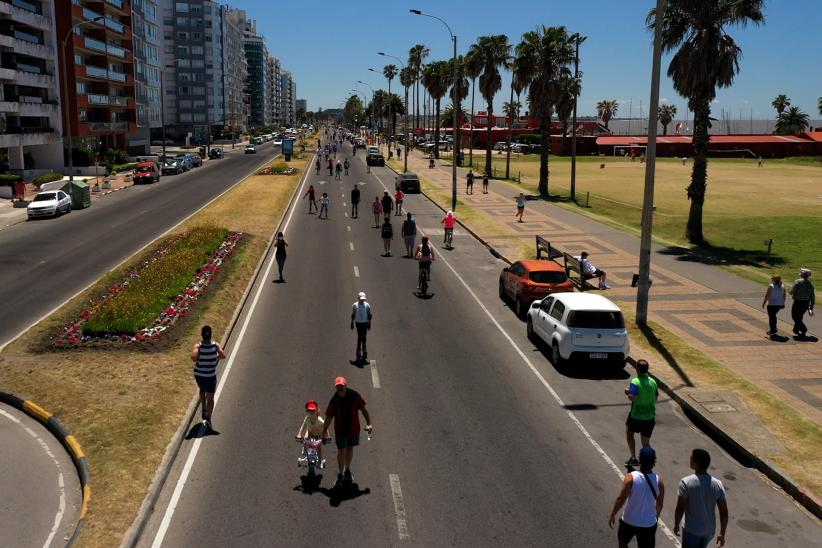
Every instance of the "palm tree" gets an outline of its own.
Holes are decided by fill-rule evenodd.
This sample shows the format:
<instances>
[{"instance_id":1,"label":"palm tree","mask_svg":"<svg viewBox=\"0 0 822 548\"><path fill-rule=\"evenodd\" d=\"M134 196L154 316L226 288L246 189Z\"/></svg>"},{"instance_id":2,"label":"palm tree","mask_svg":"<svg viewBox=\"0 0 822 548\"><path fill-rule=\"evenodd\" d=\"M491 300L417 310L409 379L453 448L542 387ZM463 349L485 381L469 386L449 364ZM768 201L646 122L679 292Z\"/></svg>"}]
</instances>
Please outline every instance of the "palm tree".
<instances>
[{"instance_id":1,"label":"palm tree","mask_svg":"<svg viewBox=\"0 0 822 548\"><path fill-rule=\"evenodd\" d=\"M473 159L474 131L473 120L475 109L476 78L482 73L482 65L479 58L469 51L465 58L465 77L471 79L471 108L470 129L471 133L469 145L469 165L473 168Z\"/></svg>"},{"instance_id":2,"label":"palm tree","mask_svg":"<svg viewBox=\"0 0 822 548\"><path fill-rule=\"evenodd\" d=\"M821 117L822 115L822 97L821 95L818 99L818 110Z\"/></svg>"},{"instance_id":3,"label":"palm tree","mask_svg":"<svg viewBox=\"0 0 822 548\"><path fill-rule=\"evenodd\" d=\"M603 122L607 130L608 128L609 121L617 114L619 106L617 100L602 100L597 103L596 107L598 116Z\"/></svg>"},{"instance_id":4,"label":"palm tree","mask_svg":"<svg viewBox=\"0 0 822 548\"><path fill-rule=\"evenodd\" d=\"M775 97L771 104L776 109L777 113L777 117L781 116L785 109L791 105L790 99L784 94L780 94Z\"/></svg>"},{"instance_id":5,"label":"palm tree","mask_svg":"<svg viewBox=\"0 0 822 548\"><path fill-rule=\"evenodd\" d=\"M415 128L419 128L419 81L421 77L423 62L425 58L429 55L430 49L420 43L410 48L407 66L411 68L413 72L415 81L415 93L416 97L415 102Z\"/></svg>"},{"instance_id":6,"label":"palm tree","mask_svg":"<svg viewBox=\"0 0 822 548\"><path fill-rule=\"evenodd\" d=\"M809 127L810 118L808 114L802 111L797 107L789 107L787 110L779 114L775 127L776 133L782 135L803 133Z\"/></svg>"},{"instance_id":7,"label":"palm tree","mask_svg":"<svg viewBox=\"0 0 822 548\"><path fill-rule=\"evenodd\" d=\"M579 96L579 90L580 80L576 79L571 75L561 78L560 92L555 106L557 116L562 125L562 143L561 148L564 155L567 151L567 139L569 120L572 115L575 97Z\"/></svg>"},{"instance_id":8,"label":"palm tree","mask_svg":"<svg viewBox=\"0 0 822 548\"><path fill-rule=\"evenodd\" d=\"M449 94L452 106L456 103L458 111L458 116L463 113L462 102L468 97L468 82L466 78L466 64L465 57L461 55L456 58L456 88L454 82L454 59L448 60L449 86ZM462 145L462 136L460 128L464 122L464 117L460 116L458 120L456 141L453 145L454 149L453 153L458 166L462 165L461 153ZM450 118L443 113L443 119L446 120L450 119L453 124L453 107Z\"/></svg>"},{"instance_id":9,"label":"palm tree","mask_svg":"<svg viewBox=\"0 0 822 548\"><path fill-rule=\"evenodd\" d=\"M688 101L688 109L694 113L693 130L694 162L690 184L687 188L687 196L691 202L685 237L693 244L704 244L702 216L707 182L707 160L710 120L710 103L715 99L717 87L729 87L739 69L741 50L730 35L725 32L725 27L733 25L743 27L749 23L758 24L764 21L762 9L764 0L715 0L711 2L695 2L691 0L669 0L662 22L662 38L663 50L668 53L675 51L666 74L673 80L674 89ZM656 16L655 9L651 9L645 21L649 30L654 29Z\"/></svg>"},{"instance_id":10,"label":"palm tree","mask_svg":"<svg viewBox=\"0 0 822 548\"><path fill-rule=\"evenodd\" d=\"M574 40L569 36L565 27L549 27L541 26L534 30L525 33L516 49L516 57L514 61L514 77L528 87L528 98L531 115L540 119L540 134L541 138L539 191L541 196L548 196L549 171L548 167L551 118L564 90L567 86L567 79L573 77L570 67L575 57Z\"/></svg>"},{"instance_id":11,"label":"palm tree","mask_svg":"<svg viewBox=\"0 0 822 548\"><path fill-rule=\"evenodd\" d=\"M469 55L476 56L476 61L482 65L482 71L479 84L481 93L487 104L487 128L485 173L492 174L492 139L493 117L493 100L495 95L501 88L501 77L499 68L505 66L509 56L510 46L506 35L479 36L476 43L472 45L469 51Z\"/></svg>"},{"instance_id":12,"label":"palm tree","mask_svg":"<svg viewBox=\"0 0 822 548\"><path fill-rule=\"evenodd\" d=\"M677 113L677 109L675 105L663 104L658 107L658 117L659 121L663 126L663 135L667 135L667 128Z\"/></svg>"},{"instance_id":13,"label":"palm tree","mask_svg":"<svg viewBox=\"0 0 822 548\"><path fill-rule=\"evenodd\" d=\"M434 151L435 157L439 158L440 122L440 103L442 98L447 92L449 83L452 79L452 74L449 70L449 62L445 61L435 61L428 64L423 71L422 79L422 83L433 99L435 119Z\"/></svg>"},{"instance_id":14,"label":"palm tree","mask_svg":"<svg viewBox=\"0 0 822 548\"><path fill-rule=\"evenodd\" d=\"M399 73L400 82L403 86L405 90L404 111L406 118L406 124L404 128L405 133L404 138L406 146L406 151L407 153L408 140L407 129L407 117L410 110L410 107L408 103L408 89L415 84L415 74L413 68L409 66L405 66Z\"/></svg>"},{"instance_id":15,"label":"palm tree","mask_svg":"<svg viewBox=\"0 0 822 548\"><path fill-rule=\"evenodd\" d=\"M391 94L391 83L393 78L397 76L399 70L397 66L392 64L389 64L383 67L383 76L387 79L388 83L388 91L389 97ZM394 118L390 112L387 115L389 122ZM387 103L391 103L388 100ZM394 133L391 134L394 135Z\"/></svg>"},{"instance_id":16,"label":"palm tree","mask_svg":"<svg viewBox=\"0 0 822 548\"><path fill-rule=\"evenodd\" d=\"M514 101L504 102L503 105L503 112L507 118L518 118L522 105L519 101L515 100Z\"/></svg>"},{"instance_id":17,"label":"palm tree","mask_svg":"<svg viewBox=\"0 0 822 548\"><path fill-rule=\"evenodd\" d=\"M405 114L405 107L401 98L396 93L389 93L385 98L385 103L383 107L383 115L388 118L393 131L392 135L396 135L396 128L397 116Z\"/></svg>"},{"instance_id":18,"label":"palm tree","mask_svg":"<svg viewBox=\"0 0 822 548\"><path fill-rule=\"evenodd\" d=\"M454 111L453 103L449 103L443 110L441 116L441 126L452 123ZM461 125L466 122L466 113L460 104L458 102L458 113L457 111L458 124Z\"/></svg>"}]
</instances>

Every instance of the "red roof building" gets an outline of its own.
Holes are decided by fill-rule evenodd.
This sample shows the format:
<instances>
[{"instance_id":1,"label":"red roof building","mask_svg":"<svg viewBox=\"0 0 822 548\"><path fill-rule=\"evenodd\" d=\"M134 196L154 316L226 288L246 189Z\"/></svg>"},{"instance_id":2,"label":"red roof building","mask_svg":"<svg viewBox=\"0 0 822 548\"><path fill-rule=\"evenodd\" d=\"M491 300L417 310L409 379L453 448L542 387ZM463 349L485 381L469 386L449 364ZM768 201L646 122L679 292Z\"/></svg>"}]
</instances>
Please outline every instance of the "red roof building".
<instances>
[{"instance_id":1,"label":"red roof building","mask_svg":"<svg viewBox=\"0 0 822 548\"><path fill-rule=\"evenodd\" d=\"M710 155L726 157L742 157L749 156L772 157L809 156L822 154L822 132L812 132L798 135L711 135L708 147ZM687 157L693 154L692 136L657 136L657 155L663 157ZM647 146L647 136L600 136L595 140L600 154L613 155L615 147ZM812 138L810 134L817 134L816 138Z\"/></svg>"}]
</instances>

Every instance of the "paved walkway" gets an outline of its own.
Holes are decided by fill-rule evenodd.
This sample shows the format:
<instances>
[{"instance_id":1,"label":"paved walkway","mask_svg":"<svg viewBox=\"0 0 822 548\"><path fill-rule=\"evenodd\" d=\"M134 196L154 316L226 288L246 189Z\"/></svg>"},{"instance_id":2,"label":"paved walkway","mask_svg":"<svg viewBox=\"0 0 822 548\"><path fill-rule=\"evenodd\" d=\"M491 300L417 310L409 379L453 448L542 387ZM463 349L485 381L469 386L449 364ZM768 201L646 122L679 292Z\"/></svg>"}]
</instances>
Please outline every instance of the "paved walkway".
<instances>
[{"instance_id":1,"label":"paved walkway","mask_svg":"<svg viewBox=\"0 0 822 548\"><path fill-rule=\"evenodd\" d=\"M652 256L652 285L649 313L651 319L822 425L822 346L814 336L802 342L786 336L778 342L764 337L768 326L767 315L761 307L765 287L735 275L718 267L690 261L666 253L664 248L655 245ZM479 226L479 235L508 258L521 257L522 242L533 247L535 235L541 235L561 250L578 255L583 249L588 251L594 264L608 272L609 296L624 302L635 302L636 290L630 286L632 276L638 269L639 238L544 201L528 200L522 224L515 221L517 184L491 179L488 194L482 194L481 178L476 180L473 195L465 195L465 169L458 169L458 200L486 214L495 223L504 227L505 236L485 235ZM427 160L418 152L412 152L408 160L408 170L419 173L449 193L451 188L451 163L438 161L436 169L429 169ZM780 334L791 335L790 302L780 316ZM810 334L820 334L822 323L818 318L805 316ZM689 386L688 372L678 371L681 386Z\"/></svg>"}]
</instances>

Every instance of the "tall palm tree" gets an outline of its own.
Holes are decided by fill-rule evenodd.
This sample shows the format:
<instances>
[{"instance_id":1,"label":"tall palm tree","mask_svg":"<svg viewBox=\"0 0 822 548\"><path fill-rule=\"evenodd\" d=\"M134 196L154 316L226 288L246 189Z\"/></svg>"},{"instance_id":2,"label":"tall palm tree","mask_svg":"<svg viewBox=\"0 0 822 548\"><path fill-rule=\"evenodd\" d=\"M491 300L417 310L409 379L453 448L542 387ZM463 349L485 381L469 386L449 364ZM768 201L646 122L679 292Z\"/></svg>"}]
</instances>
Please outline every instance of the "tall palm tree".
<instances>
[{"instance_id":1,"label":"tall palm tree","mask_svg":"<svg viewBox=\"0 0 822 548\"><path fill-rule=\"evenodd\" d=\"M564 90L567 86L567 79L573 77L570 67L575 57L574 40L569 36L565 27L550 27L540 26L533 31L526 32L516 48L516 57L514 61L514 77L527 85L530 114L540 120L540 135L541 139L539 189L540 195L548 196L549 171L548 167L551 118Z\"/></svg>"},{"instance_id":2,"label":"tall palm tree","mask_svg":"<svg viewBox=\"0 0 822 548\"><path fill-rule=\"evenodd\" d=\"M810 121L810 116L806 113L802 111L797 107L789 107L786 111L782 112L778 117L775 128L777 134L783 135L792 134L796 134L804 132L808 128Z\"/></svg>"},{"instance_id":3,"label":"tall palm tree","mask_svg":"<svg viewBox=\"0 0 822 548\"><path fill-rule=\"evenodd\" d=\"M413 86L416 80L414 71L411 66L406 66L399 73L400 82L403 86L405 90L404 110L406 123L404 130L404 140L406 147L406 157L407 155L407 149L409 141L407 123L410 106L408 102L408 91L411 86Z\"/></svg>"},{"instance_id":4,"label":"tall palm tree","mask_svg":"<svg viewBox=\"0 0 822 548\"><path fill-rule=\"evenodd\" d=\"M710 122L710 104L715 98L717 88L730 86L739 70L741 50L732 37L725 32L725 26L745 26L749 23L760 24L765 20L762 9L765 0L714 0L710 2L696 2L692 0L669 0L662 22L662 45L665 52L674 52L667 73L673 82L674 89L688 101L688 109L694 113L693 130L694 162L690 184L687 188L687 196L691 202L685 237L693 244L704 244L702 216L707 182L707 158ZM653 32L656 16L655 9L651 9L646 19L647 28Z\"/></svg>"},{"instance_id":5,"label":"tall palm tree","mask_svg":"<svg viewBox=\"0 0 822 548\"><path fill-rule=\"evenodd\" d=\"M771 104L776 109L778 117L783 113L785 109L791 105L791 101L787 96L783 94L778 94L774 99Z\"/></svg>"},{"instance_id":6,"label":"tall palm tree","mask_svg":"<svg viewBox=\"0 0 822 548\"><path fill-rule=\"evenodd\" d=\"M396 93L390 93L385 96L383 108L383 115L388 118L392 129L392 135L396 135L397 116L405 114L405 109L403 101Z\"/></svg>"},{"instance_id":7,"label":"tall palm tree","mask_svg":"<svg viewBox=\"0 0 822 548\"><path fill-rule=\"evenodd\" d=\"M597 103L596 107L598 116L603 122L607 130L609 127L609 121L617 114L619 106L617 100L602 100Z\"/></svg>"},{"instance_id":8,"label":"tall palm tree","mask_svg":"<svg viewBox=\"0 0 822 548\"><path fill-rule=\"evenodd\" d=\"M453 119L454 109L453 103L449 103L443 110L441 116L441 127L452 123ZM460 104L458 102L458 110L457 114L458 124L461 125L465 123L467 118L467 114Z\"/></svg>"},{"instance_id":9,"label":"tall palm tree","mask_svg":"<svg viewBox=\"0 0 822 548\"><path fill-rule=\"evenodd\" d=\"M506 65L511 46L506 35L490 35L478 37L477 42L471 45L469 55L475 56L482 67L482 72L479 78L480 91L487 104L487 129L485 173L491 175L492 163L493 100L495 95L501 88L501 77L499 69Z\"/></svg>"},{"instance_id":10,"label":"tall palm tree","mask_svg":"<svg viewBox=\"0 0 822 548\"><path fill-rule=\"evenodd\" d=\"M822 97L821 95L818 99L818 110L821 117L822 115Z\"/></svg>"},{"instance_id":11,"label":"tall palm tree","mask_svg":"<svg viewBox=\"0 0 822 548\"><path fill-rule=\"evenodd\" d=\"M383 72L383 76L387 79L388 85L388 91L389 97L391 94L391 83L393 79L397 76L399 70L397 66L392 64L384 65ZM394 118L390 112L387 115L389 122ZM391 102L388 100L387 104ZM390 134L394 135L395 133Z\"/></svg>"},{"instance_id":12,"label":"tall palm tree","mask_svg":"<svg viewBox=\"0 0 822 548\"><path fill-rule=\"evenodd\" d=\"M677 113L677 109L675 105L663 104L658 107L658 117L659 121L663 126L663 135L667 135L667 128Z\"/></svg>"},{"instance_id":13,"label":"tall palm tree","mask_svg":"<svg viewBox=\"0 0 822 548\"><path fill-rule=\"evenodd\" d=\"M575 97L579 95L578 87L581 80L573 78L573 74L562 78L559 93L556 104L556 114L562 125L562 143L561 148L564 155L567 151L567 138L569 121L572 115Z\"/></svg>"},{"instance_id":14,"label":"tall palm tree","mask_svg":"<svg viewBox=\"0 0 822 548\"><path fill-rule=\"evenodd\" d=\"M518 100L503 102L503 112L507 118L518 118L522 105Z\"/></svg>"},{"instance_id":15,"label":"tall palm tree","mask_svg":"<svg viewBox=\"0 0 822 548\"><path fill-rule=\"evenodd\" d=\"M476 78L482 73L482 65L479 58L469 51L465 58L465 77L471 79L471 110L470 127L471 135L469 141L469 165L473 168L473 162L474 128L473 123L475 107Z\"/></svg>"},{"instance_id":16,"label":"tall palm tree","mask_svg":"<svg viewBox=\"0 0 822 548\"><path fill-rule=\"evenodd\" d=\"M448 93L451 100L452 107L450 117L443 113L443 120L450 120L453 124L453 105L456 104L458 112L457 135L457 141L453 145L454 150L453 152L458 166L462 165L461 153L462 145L462 136L460 128L464 122L464 117L459 115L464 113L462 106L462 102L468 97L468 82L466 78L466 64L465 57L461 55L456 58L456 87L454 84L454 59L448 61L449 66L448 70L450 77L449 84L450 88Z\"/></svg>"},{"instance_id":17,"label":"tall palm tree","mask_svg":"<svg viewBox=\"0 0 822 548\"><path fill-rule=\"evenodd\" d=\"M441 100L448 90L449 83L452 79L452 74L449 70L450 66L449 62L445 61L435 61L428 64L423 71L422 80L423 85L432 97L435 120L434 129L434 153L436 158L439 158L440 122L440 106Z\"/></svg>"},{"instance_id":18,"label":"tall palm tree","mask_svg":"<svg viewBox=\"0 0 822 548\"><path fill-rule=\"evenodd\" d=\"M430 49L421 44L417 44L410 48L407 66L411 67L414 75L415 81L415 128L419 128L419 83L422 73L423 60L429 55Z\"/></svg>"}]
</instances>

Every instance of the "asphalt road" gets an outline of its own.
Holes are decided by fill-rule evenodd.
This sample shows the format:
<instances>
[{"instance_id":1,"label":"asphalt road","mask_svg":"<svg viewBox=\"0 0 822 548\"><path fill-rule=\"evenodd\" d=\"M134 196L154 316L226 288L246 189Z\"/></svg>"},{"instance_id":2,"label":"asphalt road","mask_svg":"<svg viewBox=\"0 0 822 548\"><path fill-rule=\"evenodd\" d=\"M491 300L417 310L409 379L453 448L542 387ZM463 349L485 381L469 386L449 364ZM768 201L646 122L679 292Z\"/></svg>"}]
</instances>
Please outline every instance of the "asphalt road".
<instances>
[{"instance_id":1,"label":"asphalt road","mask_svg":"<svg viewBox=\"0 0 822 548\"><path fill-rule=\"evenodd\" d=\"M162 177L159 183L132 187L95 201L92 208L74 211L59 218L29 221L0 232L0 309L0 349L24 330L111 269L233 185L280 150L269 143L258 147L256 155L244 155L242 151L229 154L221 160L206 161L203 166L183 174Z\"/></svg>"},{"instance_id":2,"label":"asphalt road","mask_svg":"<svg viewBox=\"0 0 822 548\"><path fill-rule=\"evenodd\" d=\"M497 276L503 265L469 236L457 230L454 251L438 250L442 258L434 264L429 300L415 296L416 263L402 257L401 239L394 238L394 258L381 258L382 244L368 204L394 179L389 169L376 168L368 175L359 152L350 175L341 182L312 172L305 181L332 198L328 221L307 214L307 201L299 200L285 231L289 245L284 284L273 283L276 267L259 281L238 323L223 370L211 435L193 425L138 545L143 546L313 546L321 542L337 546L607 546L616 541L606 522L623 473L620 463L627 457L623 427L628 408L623 392L629 373L578 369L558 371L526 338L524 326L497 297ZM690 448L707 448L714 457L712 472L726 484L732 518L727 537L732 545L810 546L818 540L819 525L782 494L728 456L681 417L678 409L663 397L659 405L654 442L659 454L659 470L669 485L662 521L672 526L677 481L687 474ZM323 410L333 392L333 379L342 373L366 400L376 429L372 441L363 436L352 466L355 485L349 492L330 489L335 479L335 447L325 446L329 465L319 490L305 491L296 462L300 447L293 441L307 399L316 399ZM355 335L349 328L350 308L360 290L367 292L375 316L369 337L370 366L354 366ZM420 226L439 244L442 212L420 195L405 200ZM348 194L354 182L364 183L360 219L349 218ZM657 536L659 546L677 545L661 526ZM398 234L400 217L392 217Z\"/></svg>"}]
</instances>

